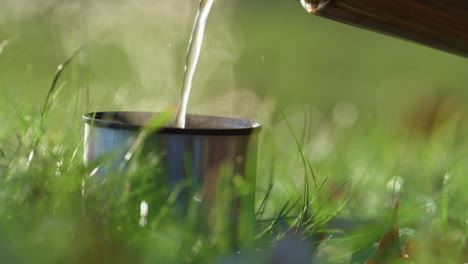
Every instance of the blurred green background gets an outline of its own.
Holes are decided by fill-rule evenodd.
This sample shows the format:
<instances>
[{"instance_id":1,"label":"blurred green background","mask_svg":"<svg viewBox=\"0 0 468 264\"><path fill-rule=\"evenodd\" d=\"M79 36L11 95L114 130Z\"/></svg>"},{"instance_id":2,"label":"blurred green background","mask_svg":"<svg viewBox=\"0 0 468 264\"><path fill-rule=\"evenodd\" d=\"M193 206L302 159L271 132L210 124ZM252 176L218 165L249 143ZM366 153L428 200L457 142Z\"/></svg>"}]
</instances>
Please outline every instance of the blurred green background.
<instances>
[{"instance_id":1,"label":"blurred green background","mask_svg":"<svg viewBox=\"0 0 468 264\"><path fill-rule=\"evenodd\" d=\"M282 106L306 104L330 112L338 102L352 102L363 116L378 115L387 120L398 118L416 104L447 96L456 98L458 104L465 104L468 93L466 75L468 60L453 55L334 22L307 14L297 1L238 0L234 1L217 1L209 21L202 55L189 107L192 112L217 113L241 117L256 118L251 109L259 109L263 103L276 99ZM68 84L61 96L71 96L77 91L81 92L80 102L88 105L82 110L156 110L177 102L181 84L186 47L196 11L197 1L74 1L45 1L33 3L22 1L7 1L0 13L0 42L5 40L0 58L0 78L3 97L9 99L3 107L36 106L41 105L56 67L78 47L85 44L87 49L65 74L64 79ZM89 88L89 99L84 93Z\"/></svg>"}]
</instances>

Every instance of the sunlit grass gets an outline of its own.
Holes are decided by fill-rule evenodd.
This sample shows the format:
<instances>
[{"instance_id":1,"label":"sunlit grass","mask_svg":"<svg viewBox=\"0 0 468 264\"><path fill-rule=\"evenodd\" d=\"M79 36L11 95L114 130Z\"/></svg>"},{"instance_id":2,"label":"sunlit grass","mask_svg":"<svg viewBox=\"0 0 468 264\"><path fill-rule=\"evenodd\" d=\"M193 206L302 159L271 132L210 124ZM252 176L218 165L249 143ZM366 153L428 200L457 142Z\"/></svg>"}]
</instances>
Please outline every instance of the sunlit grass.
<instances>
[{"instance_id":1,"label":"sunlit grass","mask_svg":"<svg viewBox=\"0 0 468 264\"><path fill-rule=\"evenodd\" d=\"M415 248L411 260L453 263L466 258L467 218L463 188L467 182L463 177L466 166L463 161L466 157L449 123L429 138L400 134L388 135L383 124L364 135L359 131L373 124L357 124L354 132L348 129L353 141L342 148L336 145L335 156L313 161L313 153L307 148L309 139L297 135L286 114L278 107L276 112L278 123L264 133L260 146L257 203L257 228L246 248L241 247L241 255L235 258L242 262L269 260L273 255L303 254L295 251L282 252L282 243L297 243L290 237L296 237L308 248L310 255L327 262L353 261L364 262L373 254L375 244L386 231L396 193L401 193L400 229L412 230L407 238ZM199 228L197 213L187 218L177 209L176 200L181 188L171 190L157 182L151 163L139 163L130 170L118 171L98 180L90 178L83 164L81 130L63 130L54 134L48 129L50 115L43 111L30 112L28 117L18 112L22 132L8 135L2 142L2 174L0 191L2 204L0 229L3 235L0 240L3 262L58 262L71 259L81 262L126 262L132 260L142 261L197 262L227 261L237 254L228 241L230 235L222 232L213 237L213 230ZM280 141L292 143L290 147L277 152L274 139L282 124L286 124L286 136ZM157 120L141 132L143 137L166 121ZM149 205L144 225L141 224L140 206L143 201ZM49 96L50 109L53 114L56 96ZM265 167L270 167L274 172L268 177ZM133 156L139 147L138 142L131 150ZM340 144L340 139L335 135L334 144ZM221 223L228 215L219 215ZM61 109L73 113L77 109ZM336 127L334 133L339 133L341 128ZM392 147L397 141L400 147Z\"/></svg>"},{"instance_id":2,"label":"sunlit grass","mask_svg":"<svg viewBox=\"0 0 468 264\"><path fill-rule=\"evenodd\" d=\"M265 125L261 135L258 162L254 233L241 245L236 245L222 224L214 230L201 225L199 212L195 206L182 213L177 204L177 199L186 182L172 189L157 180L160 173L151 162L134 161L128 169L110 173L104 177L90 177L105 160L83 166L83 128L81 114L118 104L107 88L97 92L111 98L103 102L90 97L87 82L101 78L112 80L117 75L128 74L128 64L107 54L124 58L118 45L105 45L89 50L86 46L71 62L66 51L47 50L46 54L58 56L44 64L41 56L25 59L17 46L30 44L0 39L0 119L3 123L0 132L0 263L155 263L271 263L273 258L281 263L293 263L293 258L305 256L301 263L364 263L376 250L375 245L388 230L395 201L401 194L399 217L402 245L414 247L405 263L463 263L468 261L468 202L467 195L468 147L465 90L454 86L439 107L420 105L418 93L428 87L417 81L406 81L405 76L419 73L395 72L391 70L405 64L405 60L389 61L369 62L375 54L358 54L331 47L337 36L329 36L330 29L321 29L330 37L322 49L326 57L314 53L315 68L306 53L307 64L291 59L274 63L277 56L293 57L316 40L305 36L301 41L277 41L278 35L263 37L257 31L248 33L247 44L256 44L241 56L238 74L248 88L260 85L258 92L268 98L270 92L279 98L277 107L262 114ZM91 50L94 57L103 56L108 75L88 72L82 56L89 56ZM441 65L452 65L453 70L435 69L449 85L458 71L462 73L464 62L452 63L440 54ZM142 131L140 139L131 150L130 157L137 156L144 138L160 126L164 120L156 120ZM390 77L377 88L357 89L360 84L375 81L387 72L377 70L385 67L397 77ZM291 107L289 91L296 88L305 91L297 101L311 104ZM427 77L433 68L421 62L410 65ZM344 106L354 111L351 117L337 107L337 100L352 100ZM317 90L307 90L311 78L304 75L316 71L313 77ZM45 67L10 66L17 60ZM143 201L149 205L142 225L141 206ZM226 214L218 214L218 222L229 221ZM402 107L396 97L411 105L409 109ZM292 28L278 22L278 30ZM348 52L360 59L344 57ZM251 26L258 25L248 20L241 20ZM56 65L68 66L59 68L54 77ZM344 71L337 77L333 70ZM306 32L293 27L297 34ZM358 50L350 43L348 50ZM411 58L424 57L424 52ZM271 14L283 18L283 13ZM348 91L352 96L342 98ZM25 95L22 91L35 91Z\"/></svg>"}]
</instances>

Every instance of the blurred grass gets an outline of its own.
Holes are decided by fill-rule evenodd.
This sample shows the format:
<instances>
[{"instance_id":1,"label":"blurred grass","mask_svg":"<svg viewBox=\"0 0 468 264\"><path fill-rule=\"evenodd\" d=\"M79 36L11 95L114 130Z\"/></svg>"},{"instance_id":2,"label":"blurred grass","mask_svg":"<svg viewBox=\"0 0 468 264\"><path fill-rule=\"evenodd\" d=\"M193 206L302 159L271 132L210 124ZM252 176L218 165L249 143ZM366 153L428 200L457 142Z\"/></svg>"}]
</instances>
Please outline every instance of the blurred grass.
<instances>
[{"instance_id":1,"label":"blurred grass","mask_svg":"<svg viewBox=\"0 0 468 264\"><path fill-rule=\"evenodd\" d=\"M310 223L314 235L321 234L324 222L347 200L339 216L348 220L338 228L353 224L354 219L377 222L360 229L324 238L320 252L329 262L350 261L352 252L371 247L383 232L394 196L391 182L397 175L403 192L399 226L415 230L415 263L467 263L468 219L466 189L468 131L466 110L468 94L465 72L468 67L467 59L308 15L296 1L239 0L235 4L217 1L207 29L206 43L190 106L194 112L215 113L259 120L265 125L260 147L257 181L257 209L268 195L262 218L273 221L259 222L259 238L255 244L265 256L283 254L278 234L285 234L304 208L304 172L303 161L286 122L272 105L276 101L295 134L306 161L311 163L317 182L308 177L310 187L327 179L312 207L316 222ZM67 2L48 1L48 7L26 12L26 6L8 6L0 11L0 43L6 43L0 53L0 204L0 261L5 263L100 262L205 262L237 263L259 258L253 248L238 256L226 249L223 243L213 243L192 224L171 214L157 218L159 224L144 228L138 226L138 198L129 199L107 192L90 197L91 213L83 217L82 179L85 172L82 163L82 134L81 113L98 110L159 110L177 102L188 35L195 12L195 2L182 7L178 16L171 4L137 4L103 2L104 9L90 9L87 1L75 8L67 9ZM87 47L64 72L58 84L64 86L51 105L50 112L40 127L40 114L55 70L72 52L83 44ZM126 176L127 181L137 180L145 173L144 168ZM105 190L113 189L111 181L100 186ZM307 240L307 250L317 241ZM300 234L311 230L292 229ZM231 109L223 109L222 105L232 105Z\"/></svg>"}]
</instances>

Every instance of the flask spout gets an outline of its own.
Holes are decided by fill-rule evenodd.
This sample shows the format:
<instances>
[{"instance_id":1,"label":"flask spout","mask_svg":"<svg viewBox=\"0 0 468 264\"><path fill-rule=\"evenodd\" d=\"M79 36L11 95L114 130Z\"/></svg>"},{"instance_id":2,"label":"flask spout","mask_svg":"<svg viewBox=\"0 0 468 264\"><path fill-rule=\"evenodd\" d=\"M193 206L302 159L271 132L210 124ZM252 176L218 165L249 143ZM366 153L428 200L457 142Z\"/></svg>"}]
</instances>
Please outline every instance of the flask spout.
<instances>
[{"instance_id":1,"label":"flask spout","mask_svg":"<svg viewBox=\"0 0 468 264\"><path fill-rule=\"evenodd\" d=\"M330 0L301 0L301 3L304 8L308 13L315 14L327 4Z\"/></svg>"},{"instance_id":2,"label":"flask spout","mask_svg":"<svg viewBox=\"0 0 468 264\"><path fill-rule=\"evenodd\" d=\"M463 56L468 58L468 0L417 0L412 1L404 0L300 0L303 7L310 13L329 19L388 35L408 40L455 54Z\"/></svg>"}]
</instances>

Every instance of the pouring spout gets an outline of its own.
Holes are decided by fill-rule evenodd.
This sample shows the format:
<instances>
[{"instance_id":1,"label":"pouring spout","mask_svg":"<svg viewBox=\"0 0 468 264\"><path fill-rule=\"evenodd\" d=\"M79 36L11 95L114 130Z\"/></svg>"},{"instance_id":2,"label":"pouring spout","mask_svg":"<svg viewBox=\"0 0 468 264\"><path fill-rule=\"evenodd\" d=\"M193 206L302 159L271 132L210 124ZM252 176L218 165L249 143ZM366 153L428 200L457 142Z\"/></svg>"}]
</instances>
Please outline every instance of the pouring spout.
<instances>
[{"instance_id":1,"label":"pouring spout","mask_svg":"<svg viewBox=\"0 0 468 264\"><path fill-rule=\"evenodd\" d=\"M332 0L300 0L301 3L305 10L309 13L313 14L317 14L321 10L327 6L327 4Z\"/></svg>"},{"instance_id":2,"label":"pouring spout","mask_svg":"<svg viewBox=\"0 0 468 264\"><path fill-rule=\"evenodd\" d=\"M320 3L315 0L301 0L301 3L306 11L309 13L315 14Z\"/></svg>"},{"instance_id":3,"label":"pouring spout","mask_svg":"<svg viewBox=\"0 0 468 264\"><path fill-rule=\"evenodd\" d=\"M358 27L412 41L455 54L463 56L468 58L468 0L443 0L444 4L434 0L417 0L413 1L403 0L296 0L300 1L304 9L309 13L322 17Z\"/></svg>"}]
</instances>

